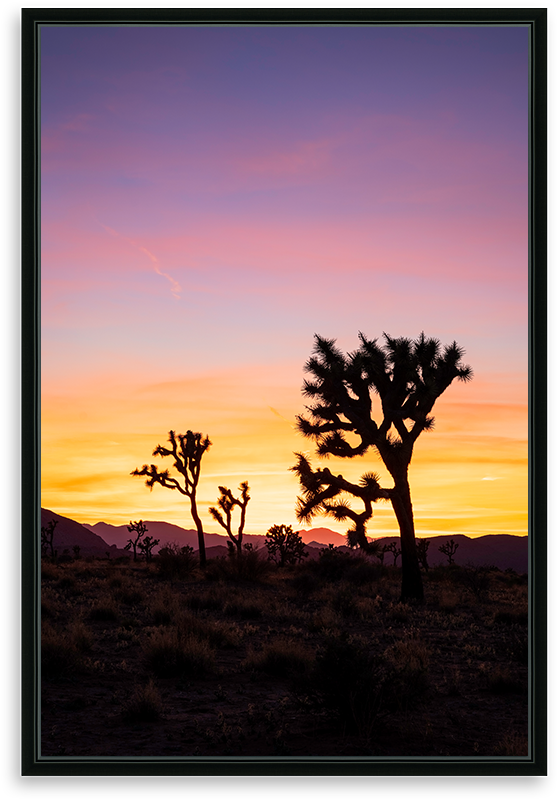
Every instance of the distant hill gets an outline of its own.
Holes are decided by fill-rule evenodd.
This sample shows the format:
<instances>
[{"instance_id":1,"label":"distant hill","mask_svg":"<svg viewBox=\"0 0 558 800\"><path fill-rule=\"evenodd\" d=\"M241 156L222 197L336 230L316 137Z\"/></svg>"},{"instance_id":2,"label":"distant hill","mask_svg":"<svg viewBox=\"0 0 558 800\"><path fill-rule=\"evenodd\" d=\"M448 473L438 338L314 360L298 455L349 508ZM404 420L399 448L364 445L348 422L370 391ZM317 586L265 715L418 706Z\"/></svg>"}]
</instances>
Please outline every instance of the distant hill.
<instances>
[{"instance_id":1,"label":"distant hill","mask_svg":"<svg viewBox=\"0 0 558 800\"><path fill-rule=\"evenodd\" d=\"M150 521L145 521L148 530L148 534L160 540L160 545L154 549L155 554L166 542L175 542L181 546L188 545L198 550L198 538L197 531L192 529L185 529L180 526L161 521ZM343 546L347 543L345 536L325 528L315 528L307 531L303 530L298 531L305 544L317 547L323 547L332 544L336 546ZM98 522L94 524L83 523L84 527L102 537L107 542L123 548L130 536L126 525L115 526L104 522ZM227 546L228 537L224 534L205 533L206 549L215 546ZM264 547L265 535L244 534L243 543L251 543L255 546Z\"/></svg>"},{"instance_id":2,"label":"distant hill","mask_svg":"<svg viewBox=\"0 0 558 800\"><path fill-rule=\"evenodd\" d=\"M460 534L427 537L431 542L428 552L428 562L430 566L447 563L447 557L437 549L452 538L459 545L454 560L457 565L494 566L503 570L510 568L524 574L528 569L528 537L511 536L507 534L489 535L473 538ZM42 508L42 524L45 525L53 517L59 520L55 535L55 546L59 551L79 545L83 554L104 556L108 549L117 549L120 554L130 535L126 525L116 526L103 522L83 525ZM175 542L180 546L188 545L198 550L197 531L161 521L145 521L150 535L161 540L155 551L168 542ZM317 557L321 548L331 545L345 549L345 536L324 527L297 531L307 546L311 558ZM207 532L205 540L208 557L226 553L228 536ZM265 536L244 534L243 542L252 544L256 547L264 548ZM381 544L398 541L398 537L393 536L376 540ZM385 559L386 564L392 563L392 556L388 553Z\"/></svg>"},{"instance_id":3,"label":"distant hill","mask_svg":"<svg viewBox=\"0 0 558 800\"><path fill-rule=\"evenodd\" d=\"M147 520L143 522L147 527L148 535L160 540L160 544L152 550L156 554L161 547L170 542L175 542L180 546L190 546L198 550L198 535L196 530L188 529L169 523L161 521L151 521ZM100 536L106 541L119 547L124 547L131 535L128 531L126 525L116 526L103 522L98 522L94 524L84 524L84 527ZM221 546L227 547L228 536L219 534L205 533L205 548ZM255 546L263 546L266 536L250 535L244 534L243 543L251 543Z\"/></svg>"},{"instance_id":4,"label":"distant hill","mask_svg":"<svg viewBox=\"0 0 558 800\"><path fill-rule=\"evenodd\" d=\"M459 546L454 556L454 563L463 566L471 565L478 566L494 566L502 570L510 568L519 573L526 573L528 569L528 536L522 537L505 534L489 535L473 538L460 534L426 537L431 543L428 549L427 558L429 566L448 564L447 556L439 552L439 547L445 544L448 540L453 539ZM387 537L377 540L381 545L399 541L398 537ZM385 558L386 565L392 563L392 555L388 553Z\"/></svg>"},{"instance_id":5,"label":"distant hill","mask_svg":"<svg viewBox=\"0 0 558 800\"><path fill-rule=\"evenodd\" d=\"M86 527L71 519L58 514L50 510L41 508L41 527L46 526L52 520L56 520L57 524L53 535L53 547L60 557L66 548L73 555L72 549L76 545L80 547L80 556L90 555L100 557L105 557L109 550L113 556L120 555L127 555L127 551L121 551L116 547L111 547L109 543L100 536L90 531Z\"/></svg>"}]
</instances>

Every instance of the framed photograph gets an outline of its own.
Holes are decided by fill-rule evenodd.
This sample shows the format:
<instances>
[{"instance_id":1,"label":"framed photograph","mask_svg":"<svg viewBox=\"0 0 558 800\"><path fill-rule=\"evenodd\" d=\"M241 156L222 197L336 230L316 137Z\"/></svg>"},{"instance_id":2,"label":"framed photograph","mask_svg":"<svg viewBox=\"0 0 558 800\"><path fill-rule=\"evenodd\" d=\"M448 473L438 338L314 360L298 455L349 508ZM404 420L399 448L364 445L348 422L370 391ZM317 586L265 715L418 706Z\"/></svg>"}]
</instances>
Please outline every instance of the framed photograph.
<instances>
[{"instance_id":1,"label":"framed photograph","mask_svg":"<svg viewBox=\"0 0 558 800\"><path fill-rule=\"evenodd\" d=\"M545 775L546 760L546 9L392 9L352 10L23 9L23 452L28 456L23 477L23 775Z\"/></svg>"}]
</instances>

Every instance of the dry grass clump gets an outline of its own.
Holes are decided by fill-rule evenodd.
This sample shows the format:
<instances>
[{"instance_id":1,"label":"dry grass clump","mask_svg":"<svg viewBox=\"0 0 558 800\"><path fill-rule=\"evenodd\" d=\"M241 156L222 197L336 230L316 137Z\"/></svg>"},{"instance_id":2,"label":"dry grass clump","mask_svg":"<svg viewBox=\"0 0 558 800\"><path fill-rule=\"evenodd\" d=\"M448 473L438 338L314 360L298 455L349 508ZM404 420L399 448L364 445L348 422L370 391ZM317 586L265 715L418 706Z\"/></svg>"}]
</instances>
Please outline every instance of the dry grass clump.
<instances>
[{"instance_id":1,"label":"dry grass clump","mask_svg":"<svg viewBox=\"0 0 558 800\"><path fill-rule=\"evenodd\" d=\"M391 707L406 711L429 687L429 677L428 670L430 658L430 650L420 639L414 638L401 639L386 649L384 656L387 666L387 675L384 686Z\"/></svg>"},{"instance_id":2,"label":"dry grass clump","mask_svg":"<svg viewBox=\"0 0 558 800\"><path fill-rule=\"evenodd\" d=\"M159 575L162 579L187 579L193 577L196 573L198 569L198 558L194 553L193 547L187 546L181 546L174 542L167 542L161 547L155 560L155 564Z\"/></svg>"},{"instance_id":3,"label":"dry grass clump","mask_svg":"<svg viewBox=\"0 0 558 800\"><path fill-rule=\"evenodd\" d=\"M526 735L515 733L507 733L495 748L494 755L499 756L528 756L528 739Z\"/></svg>"},{"instance_id":4,"label":"dry grass clump","mask_svg":"<svg viewBox=\"0 0 558 800\"><path fill-rule=\"evenodd\" d=\"M52 580L57 580L60 576L60 568L56 565L50 562L43 559L41 562L41 577L43 581Z\"/></svg>"},{"instance_id":5,"label":"dry grass clump","mask_svg":"<svg viewBox=\"0 0 558 800\"><path fill-rule=\"evenodd\" d=\"M250 648L244 664L245 668L261 671L277 677L286 677L308 673L314 661L314 653L307 647L295 640L289 639L277 639L265 644L261 650L257 651Z\"/></svg>"},{"instance_id":6,"label":"dry grass clump","mask_svg":"<svg viewBox=\"0 0 558 800\"><path fill-rule=\"evenodd\" d=\"M316 632L328 631L332 632L338 629L342 623L342 618L339 613L329 606L324 606L324 607L312 615L309 622L309 631Z\"/></svg>"},{"instance_id":7,"label":"dry grass clump","mask_svg":"<svg viewBox=\"0 0 558 800\"><path fill-rule=\"evenodd\" d=\"M136 687L131 695L123 705L122 710L122 716L125 721L133 723L144 722L154 722L161 718L163 710L163 705L160 693L154 684L152 679L145 685Z\"/></svg>"},{"instance_id":8,"label":"dry grass clump","mask_svg":"<svg viewBox=\"0 0 558 800\"><path fill-rule=\"evenodd\" d=\"M91 649L92 637L90 633L82 623L76 622L65 631L60 631L48 623L43 623L41 633L41 669L44 676L51 676L64 675L82 669L84 665L84 653Z\"/></svg>"},{"instance_id":9,"label":"dry grass clump","mask_svg":"<svg viewBox=\"0 0 558 800\"><path fill-rule=\"evenodd\" d=\"M188 612L183 612L177 620L177 628L184 636L192 635L206 640L211 644L215 646L234 647L239 645L242 638L242 632L238 625L218 620L207 619Z\"/></svg>"},{"instance_id":10,"label":"dry grass clump","mask_svg":"<svg viewBox=\"0 0 558 800\"><path fill-rule=\"evenodd\" d=\"M256 550L245 550L240 557L235 554L231 557L221 557L208 560L204 573L206 580L228 580L255 583L264 582L274 568L272 563L268 561L265 555Z\"/></svg>"},{"instance_id":11,"label":"dry grass clump","mask_svg":"<svg viewBox=\"0 0 558 800\"><path fill-rule=\"evenodd\" d=\"M145 600L145 593L141 589L127 581L122 581L121 586L114 589L113 594L116 601L128 605L137 605Z\"/></svg>"},{"instance_id":12,"label":"dry grass clump","mask_svg":"<svg viewBox=\"0 0 558 800\"><path fill-rule=\"evenodd\" d=\"M518 680L507 666L498 664L494 666L487 666L483 664L481 667L481 673L484 679L487 689L494 694L506 694L523 692L526 688L523 683Z\"/></svg>"},{"instance_id":13,"label":"dry grass clump","mask_svg":"<svg viewBox=\"0 0 558 800\"><path fill-rule=\"evenodd\" d=\"M159 677L194 676L203 676L216 670L215 652L207 640L203 639L193 633L184 633L178 629L161 629L153 632L151 636L143 645L143 653L145 665Z\"/></svg>"},{"instance_id":14,"label":"dry grass clump","mask_svg":"<svg viewBox=\"0 0 558 800\"><path fill-rule=\"evenodd\" d=\"M93 621L117 621L119 618L119 612L113 597L104 595L98 598L90 610L89 615L89 619Z\"/></svg>"}]
</instances>

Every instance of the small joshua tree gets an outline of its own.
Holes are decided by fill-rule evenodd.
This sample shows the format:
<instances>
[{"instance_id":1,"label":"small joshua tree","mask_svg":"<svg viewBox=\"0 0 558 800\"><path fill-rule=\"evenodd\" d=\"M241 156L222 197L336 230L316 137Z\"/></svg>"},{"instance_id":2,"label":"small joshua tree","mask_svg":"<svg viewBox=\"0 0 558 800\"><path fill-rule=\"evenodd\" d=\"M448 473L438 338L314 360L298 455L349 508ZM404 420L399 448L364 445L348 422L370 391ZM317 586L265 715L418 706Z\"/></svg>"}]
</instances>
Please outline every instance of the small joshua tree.
<instances>
[{"instance_id":1,"label":"small joshua tree","mask_svg":"<svg viewBox=\"0 0 558 800\"><path fill-rule=\"evenodd\" d=\"M429 571L429 567L427 559L427 552L430 545L430 540L424 539L416 539L417 549L417 554L419 562L425 571Z\"/></svg>"},{"instance_id":2,"label":"small joshua tree","mask_svg":"<svg viewBox=\"0 0 558 800\"><path fill-rule=\"evenodd\" d=\"M276 562L282 567L288 564L293 564L302 560L309 555L304 549L304 543L300 535L292 530L292 526L278 525L274 525L267 531L265 545L268 551L268 559Z\"/></svg>"},{"instance_id":3,"label":"small joshua tree","mask_svg":"<svg viewBox=\"0 0 558 800\"><path fill-rule=\"evenodd\" d=\"M190 501L191 514L197 529L200 567L204 567L206 563L205 546L203 525L198 513L196 493L200 475L201 463L203 455L211 445L209 438L189 430L185 435L177 434L172 429L169 433L170 449L159 445L153 450L153 455L170 456L174 458L174 467L183 478L183 486L177 478L171 477L168 469L160 472L156 465L143 465L140 470L136 469L130 474L137 476L147 476L146 484L151 490L156 483L172 490L176 489L182 494L188 497Z\"/></svg>"},{"instance_id":4,"label":"small joshua tree","mask_svg":"<svg viewBox=\"0 0 558 800\"><path fill-rule=\"evenodd\" d=\"M228 488L221 486L219 488L221 495L218 501L219 508L213 507L209 507L209 512L212 516L226 531L230 539L229 548L236 546L236 554L239 558L242 554L242 541L246 515L246 508L250 498L248 481L240 483L241 497L236 499ZM237 534L233 534L232 529L232 513L236 505L240 508L240 519Z\"/></svg>"},{"instance_id":5,"label":"small joshua tree","mask_svg":"<svg viewBox=\"0 0 558 800\"><path fill-rule=\"evenodd\" d=\"M53 543L53 538L55 529L58 523L58 520L52 519L46 525L41 527L41 545L42 551L45 555L49 549L50 551L49 555L53 558L55 557L55 553Z\"/></svg>"},{"instance_id":6,"label":"small joshua tree","mask_svg":"<svg viewBox=\"0 0 558 800\"><path fill-rule=\"evenodd\" d=\"M135 538L130 538L124 548L127 550L133 549L134 556L132 560L137 561L137 551L140 541L147 531L147 526L141 520L137 522L130 521L130 525L127 528L128 532L137 534Z\"/></svg>"},{"instance_id":7,"label":"small joshua tree","mask_svg":"<svg viewBox=\"0 0 558 800\"><path fill-rule=\"evenodd\" d=\"M459 543L456 543L453 539L449 539L446 543L438 548L440 552L447 556L449 566L453 563L455 554L459 546Z\"/></svg>"},{"instance_id":8,"label":"small joshua tree","mask_svg":"<svg viewBox=\"0 0 558 800\"><path fill-rule=\"evenodd\" d=\"M384 551L393 553L393 566L396 567L397 565L397 558L401 555L402 551L398 546L396 542L392 542L384 546Z\"/></svg>"},{"instance_id":9,"label":"small joshua tree","mask_svg":"<svg viewBox=\"0 0 558 800\"><path fill-rule=\"evenodd\" d=\"M151 561L152 557L152 551L155 546L159 544L160 539L155 539L150 536L146 536L143 540L139 542L138 546L140 550L145 556L147 562Z\"/></svg>"}]
</instances>

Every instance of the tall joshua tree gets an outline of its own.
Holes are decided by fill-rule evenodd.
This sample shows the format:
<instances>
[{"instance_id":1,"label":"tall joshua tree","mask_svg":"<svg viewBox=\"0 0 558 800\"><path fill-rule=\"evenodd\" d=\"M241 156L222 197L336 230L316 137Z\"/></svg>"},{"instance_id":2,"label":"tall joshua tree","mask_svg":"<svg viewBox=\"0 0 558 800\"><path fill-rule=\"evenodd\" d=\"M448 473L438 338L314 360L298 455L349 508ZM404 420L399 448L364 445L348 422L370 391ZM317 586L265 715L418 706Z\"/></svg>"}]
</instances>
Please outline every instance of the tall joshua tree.
<instances>
[{"instance_id":1,"label":"tall joshua tree","mask_svg":"<svg viewBox=\"0 0 558 800\"><path fill-rule=\"evenodd\" d=\"M250 498L248 481L240 483L241 497L236 499L228 488L221 486L219 488L221 495L218 501L219 508L214 507L210 507L209 512L212 516L226 531L230 539L236 547L238 556L242 556L242 540L246 516L246 508ZM236 505L240 508L240 519L236 537L232 530L232 513Z\"/></svg>"},{"instance_id":2,"label":"tall joshua tree","mask_svg":"<svg viewBox=\"0 0 558 800\"><path fill-rule=\"evenodd\" d=\"M171 430L169 434L169 448L158 445L153 452L154 456L159 455L163 457L170 456L174 459L174 468L182 477L182 484L178 478L170 476L169 470L159 471L156 465L145 465L140 469L135 469L131 474L137 476L147 476L146 484L151 490L157 482L166 488L178 491L189 498L191 512L198 534L199 556L200 566L205 566L206 560L203 525L198 513L197 506L196 493L200 475L202 455L210 448L211 443L208 437L188 430L185 435L177 434Z\"/></svg>"},{"instance_id":3,"label":"tall joshua tree","mask_svg":"<svg viewBox=\"0 0 558 800\"><path fill-rule=\"evenodd\" d=\"M423 600L423 588L416 548L413 513L408 473L415 443L421 432L433 429L434 419L430 414L437 399L455 379L470 381L473 371L461 361L464 351L455 343L442 347L438 340L421 334L417 339L393 338L384 333L382 344L359 333L360 345L356 351L345 355L336 347L335 340L316 336L314 352L304 369L312 378L304 381L303 394L313 402L307 408L308 416L297 416L298 431L315 442L318 456L348 458L363 455L371 448L375 449L393 479L393 487L381 488L375 475L364 475L357 486L326 470L313 470L307 458L299 453L293 470L298 474L304 494L298 501L297 514L299 521L310 520L316 513L325 513L340 519L352 519L354 526L348 534L366 549L365 525L372 515L372 502L385 498L391 502L400 530L402 558L402 600ZM343 493L363 500L366 509L360 515L352 510ZM379 413L374 420L372 402L374 395L379 401Z\"/></svg>"}]
</instances>

